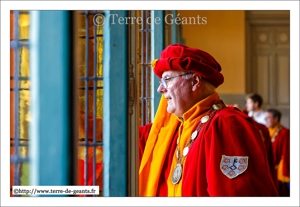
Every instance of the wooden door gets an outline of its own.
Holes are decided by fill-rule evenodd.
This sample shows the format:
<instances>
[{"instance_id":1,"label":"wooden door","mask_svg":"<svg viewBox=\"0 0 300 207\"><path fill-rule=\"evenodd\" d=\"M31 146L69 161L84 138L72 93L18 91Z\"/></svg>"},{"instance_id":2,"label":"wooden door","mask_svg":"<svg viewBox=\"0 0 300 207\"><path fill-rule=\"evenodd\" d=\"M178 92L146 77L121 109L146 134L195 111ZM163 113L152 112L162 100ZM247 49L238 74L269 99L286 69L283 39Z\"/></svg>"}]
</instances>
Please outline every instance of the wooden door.
<instances>
[{"instance_id":1,"label":"wooden door","mask_svg":"<svg viewBox=\"0 0 300 207\"><path fill-rule=\"evenodd\" d=\"M246 11L246 42L246 56L246 89L247 93L254 92L260 94L263 99L263 108L275 108L282 112L282 117L281 121L284 126L289 127L290 123L290 18L289 20L290 15L289 11Z\"/></svg>"}]
</instances>

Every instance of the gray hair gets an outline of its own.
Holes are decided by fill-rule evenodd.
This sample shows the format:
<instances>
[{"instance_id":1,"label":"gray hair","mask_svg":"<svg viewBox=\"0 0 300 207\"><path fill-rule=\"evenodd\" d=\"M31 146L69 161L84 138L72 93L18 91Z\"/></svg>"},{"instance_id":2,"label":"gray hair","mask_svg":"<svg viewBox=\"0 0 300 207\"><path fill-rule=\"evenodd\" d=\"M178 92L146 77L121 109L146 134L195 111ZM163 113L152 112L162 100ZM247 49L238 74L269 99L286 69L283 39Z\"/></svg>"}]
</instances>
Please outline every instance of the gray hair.
<instances>
[{"instance_id":1,"label":"gray hair","mask_svg":"<svg viewBox=\"0 0 300 207\"><path fill-rule=\"evenodd\" d=\"M211 94L215 92L216 87L208 80L204 78L201 76L202 78L202 82L203 82L208 93L212 93Z\"/></svg>"},{"instance_id":2,"label":"gray hair","mask_svg":"<svg viewBox=\"0 0 300 207\"><path fill-rule=\"evenodd\" d=\"M188 79L192 77L194 73L194 72L189 71L188 74L182 76L183 79Z\"/></svg>"},{"instance_id":3,"label":"gray hair","mask_svg":"<svg viewBox=\"0 0 300 207\"><path fill-rule=\"evenodd\" d=\"M211 82L200 75L202 81L205 86L205 89L206 87L208 93L210 94L214 93L216 88ZM190 73L183 76L182 77L182 78L187 79L191 78L195 73L190 71L189 71Z\"/></svg>"}]
</instances>

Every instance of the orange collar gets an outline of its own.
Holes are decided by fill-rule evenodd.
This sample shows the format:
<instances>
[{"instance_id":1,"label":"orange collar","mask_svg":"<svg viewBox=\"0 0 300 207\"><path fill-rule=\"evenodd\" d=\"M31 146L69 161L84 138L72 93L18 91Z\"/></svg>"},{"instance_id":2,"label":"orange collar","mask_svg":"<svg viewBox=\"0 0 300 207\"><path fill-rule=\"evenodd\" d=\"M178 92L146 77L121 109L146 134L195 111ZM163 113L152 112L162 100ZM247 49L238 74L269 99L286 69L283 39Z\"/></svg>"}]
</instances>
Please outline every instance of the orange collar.
<instances>
[{"instance_id":1,"label":"orange collar","mask_svg":"<svg viewBox=\"0 0 300 207\"><path fill-rule=\"evenodd\" d=\"M193 122L196 118L197 120L199 119L199 115L202 114L211 108L211 106L219 100L219 96L218 93L213 93L213 94L200 101L197 103L191 108L186 112L183 114L183 118L185 122Z\"/></svg>"},{"instance_id":2,"label":"orange collar","mask_svg":"<svg viewBox=\"0 0 300 207\"><path fill-rule=\"evenodd\" d=\"M279 122L275 127L271 128L269 128L269 131L270 137L274 137L273 136L276 132L277 130L281 125Z\"/></svg>"}]
</instances>

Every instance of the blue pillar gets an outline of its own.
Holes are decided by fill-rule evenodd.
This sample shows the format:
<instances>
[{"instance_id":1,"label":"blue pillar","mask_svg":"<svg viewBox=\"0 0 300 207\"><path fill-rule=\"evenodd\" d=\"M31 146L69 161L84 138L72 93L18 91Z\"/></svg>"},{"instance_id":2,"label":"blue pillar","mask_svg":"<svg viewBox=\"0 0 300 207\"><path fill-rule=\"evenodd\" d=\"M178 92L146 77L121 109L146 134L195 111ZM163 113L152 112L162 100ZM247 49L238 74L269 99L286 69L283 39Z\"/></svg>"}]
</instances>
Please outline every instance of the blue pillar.
<instances>
[{"instance_id":1,"label":"blue pillar","mask_svg":"<svg viewBox=\"0 0 300 207\"><path fill-rule=\"evenodd\" d=\"M160 59L160 55L163 50L164 43L163 41L164 35L163 30L164 32L164 22L163 11L161 10L155 10L151 12L152 15L151 19L152 19L151 23L152 23L151 27L152 31L151 36L152 41L151 42L151 58L152 60L156 59ZM152 71L151 76L152 83L151 84L151 95L152 99L151 106L151 118L152 122L153 122L161 97L161 94L157 92L157 88L159 87L159 82L160 80Z\"/></svg>"},{"instance_id":2,"label":"blue pillar","mask_svg":"<svg viewBox=\"0 0 300 207\"><path fill-rule=\"evenodd\" d=\"M179 35L178 39L179 39L178 43L181 44L185 45L185 38L182 37L182 24L178 25L178 37Z\"/></svg>"},{"instance_id":3,"label":"blue pillar","mask_svg":"<svg viewBox=\"0 0 300 207\"><path fill-rule=\"evenodd\" d=\"M172 44L177 44L177 43L185 45L185 40L182 36L182 27L181 23L177 25L174 20L171 28L172 34L171 32L172 36ZM177 10L172 10L172 17L175 19L176 18L178 13ZM180 15L180 10L179 13Z\"/></svg>"},{"instance_id":4,"label":"blue pillar","mask_svg":"<svg viewBox=\"0 0 300 207\"><path fill-rule=\"evenodd\" d=\"M104 196L126 196L127 188L127 26L124 22L124 18L122 23L122 18L126 17L127 13L126 11L105 11L105 21L103 30L104 34L103 73L104 84L103 89L103 133L104 153L103 157L104 161L104 173L103 178Z\"/></svg>"},{"instance_id":5,"label":"blue pillar","mask_svg":"<svg viewBox=\"0 0 300 207\"><path fill-rule=\"evenodd\" d=\"M180 43L178 41L178 39L177 26L174 22L173 20L173 23L171 27L172 35L172 42L171 40L172 44ZM177 12L176 10L172 10L172 17L175 19L177 16Z\"/></svg>"},{"instance_id":6,"label":"blue pillar","mask_svg":"<svg viewBox=\"0 0 300 207\"><path fill-rule=\"evenodd\" d=\"M70 19L68 11L30 11L30 38L29 42L30 48L30 70L31 92L31 100L30 145L29 151L30 167L30 184L39 186L46 185L70 185L70 171L69 166L71 162L70 149L70 101L69 96L71 92L70 81L71 74L70 67L70 58L69 39L71 36L69 29Z\"/></svg>"}]
</instances>

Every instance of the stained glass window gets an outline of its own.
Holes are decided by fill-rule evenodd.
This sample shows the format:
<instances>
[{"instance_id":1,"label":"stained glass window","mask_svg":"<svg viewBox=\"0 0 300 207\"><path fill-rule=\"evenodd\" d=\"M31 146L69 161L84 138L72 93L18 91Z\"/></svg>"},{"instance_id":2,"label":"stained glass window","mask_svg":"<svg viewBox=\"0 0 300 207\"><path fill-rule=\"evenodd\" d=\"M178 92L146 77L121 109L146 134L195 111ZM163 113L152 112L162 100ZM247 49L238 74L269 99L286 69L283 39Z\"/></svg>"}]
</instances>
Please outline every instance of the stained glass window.
<instances>
[{"instance_id":1,"label":"stained glass window","mask_svg":"<svg viewBox=\"0 0 300 207\"><path fill-rule=\"evenodd\" d=\"M93 11L80 11L78 23L79 58L78 75L79 73L78 100L79 105L78 118L79 125L78 130L78 181L78 185L98 185L100 188L100 196L103 196L103 140L102 136L103 130L102 126L103 110L103 73L102 69L103 47L103 28L94 24L94 18L96 14L101 14L101 12Z\"/></svg>"},{"instance_id":2,"label":"stained glass window","mask_svg":"<svg viewBox=\"0 0 300 207\"><path fill-rule=\"evenodd\" d=\"M103 185L103 144L102 140L103 94L102 53L103 55L103 28L94 24L93 19L95 15L102 12L90 11L82 11L78 13L78 45L79 47L77 57L79 61L78 71L78 156L78 185L100 185L100 196L102 195ZM29 36L29 15L28 11L11 11L10 16L10 40L11 44L10 55L10 104L10 144L11 163L10 166L10 187L20 185L29 185L29 164L28 153L30 112L29 107L30 103L29 58L28 42Z\"/></svg>"},{"instance_id":3,"label":"stained glass window","mask_svg":"<svg viewBox=\"0 0 300 207\"><path fill-rule=\"evenodd\" d=\"M30 118L30 109L29 111L30 100L29 61L29 51L28 47L29 31L29 16L28 11L11 11L10 14L10 118L10 153L11 157L10 168L10 196L12 196L12 186L29 185L29 166L28 157L29 131L28 133Z\"/></svg>"}]
</instances>

